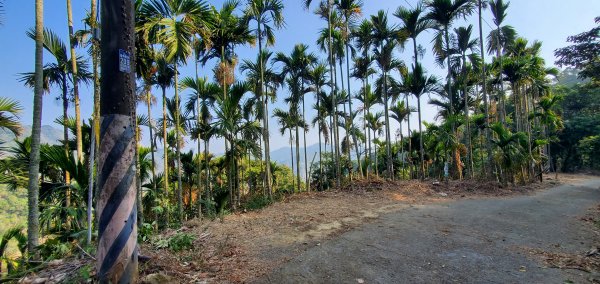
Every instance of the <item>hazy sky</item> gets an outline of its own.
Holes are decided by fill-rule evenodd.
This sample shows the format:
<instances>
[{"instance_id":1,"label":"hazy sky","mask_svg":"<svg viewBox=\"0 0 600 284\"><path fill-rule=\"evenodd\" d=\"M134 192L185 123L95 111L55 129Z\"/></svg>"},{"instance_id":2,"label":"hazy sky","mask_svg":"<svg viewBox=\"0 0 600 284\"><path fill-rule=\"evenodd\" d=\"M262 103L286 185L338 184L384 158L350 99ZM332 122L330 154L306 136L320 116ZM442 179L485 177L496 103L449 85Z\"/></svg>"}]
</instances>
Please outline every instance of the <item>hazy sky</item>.
<instances>
[{"instance_id":1,"label":"hazy sky","mask_svg":"<svg viewBox=\"0 0 600 284\"><path fill-rule=\"evenodd\" d=\"M566 45L566 37L589 29L594 26L594 17L600 16L600 0L512 0L505 23L513 26L520 35L532 41L538 40L543 42L542 55L550 66L554 61L553 51ZM20 118L23 124L30 125L32 121L32 91L17 81L18 73L34 71L34 42L25 35L26 30L34 26L34 0L5 0L4 23L0 28L0 67L0 96L9 97L19 100L25 109ZM326 23L301 7L301 0L284 0L286 28L276 32L277 42L271 50L289 53L298 42L308 44L314 52L325 58L314 46L318 30L324 27ZM45 26L58 33L66 43L67 37L66 0L45 0ZM389 13L390 24L398 24L396 18L392 15L398 6L414 6L417 0L364 0L363 17L369 17L381 9ZM56 87L44 100L43 124L51 124L62 112L61 102L57 100L61 91ZM418 39L419 43L427 50L423 60L424 65L429 73L444 78L444 69L434 64L430 43L433 30ZM82 20L90 5L87 0L73 0L74 21L76 30L84 28ZM84 86L80 91L82 114L83 118L91 116L93 95L89 87ZM288 138L279 135L276 120L270 119L272 150L288 145ZM236 49L240 59L254 59L258 48L247 46ZM435 119L436 108L426 105L427 98L423 102L423 120L431 122ZM485 11L484 36L490 32L492 23L490 11ZM408 47L404 52L397 51L399 58L407 62L411 62L412 49ZM215 62L209 62L199 73L212 79L212 68ZM472 24L477 28L476 16L472 16L465 21L456 22L456 26ZM182 76L194 76L193 64L181 69ZM316 131L312 129L307 137L308 146L317 142ZM277 94L280 102L288 95L286 90L282 90ZM222 152L222 143L213 143L214 147L213 151ZM411 128L417 128L416 114L411 117ZM308 95L306 103L308 109L313 103L312 95ZM207 1L213 5L220 7L224 1ZM359 88L359 82L351 82L353 92ZM278 103L270 108L287 108L283 103ZM159 106L155 106L153 117L159 117ZM307 110L307 119L311 120L315 112ZM46 63L54 60L47 53L44 59ZM78 54L87 54L85 49L77 49ZM183 99L187 98L189 92L182 92ZM145 108L139 107L138 111L145 113ZM416 101L411 99L411 105L415 107ZM72 108L69 115L75 115ZM169 97L174 93L170 89ZM160 95L156 90L155 95Z\"/></svg>"}]
</instances>

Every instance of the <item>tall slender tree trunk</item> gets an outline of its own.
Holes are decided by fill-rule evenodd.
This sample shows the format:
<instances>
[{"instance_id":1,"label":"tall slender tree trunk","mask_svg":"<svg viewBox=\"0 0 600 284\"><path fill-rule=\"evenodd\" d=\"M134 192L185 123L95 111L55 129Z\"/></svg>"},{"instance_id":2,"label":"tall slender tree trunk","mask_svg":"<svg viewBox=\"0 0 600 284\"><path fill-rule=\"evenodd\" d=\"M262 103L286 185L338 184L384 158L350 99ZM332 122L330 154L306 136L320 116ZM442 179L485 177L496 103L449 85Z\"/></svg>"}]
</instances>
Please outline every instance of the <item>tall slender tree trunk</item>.
<instances>
[{"instance_id":1,"label":"tall slender tree trunk","mask_svg":"<svg viewBox=\"0 0 600 284\"><path fill-rule=\"evenodd\" d=\"M204 141L205 144L204 149L205 172L205 183L206 181L205 188L206 192L207 190L207 199L209 205L212 200L212 193L210 189L210 179L209 162L208 158L209 152L209 140L207 137Z\"/></svg>"},{"instance_id":2,"label":"tall slender tree trunk","mask_svg":"<svg viewBox=\"0 0 600 284\"><path fill-rule=\"evenodd\" d=\"M413 45L413 49L414 63L415 63L414 67L415 69L418 64L418 47L416 39L416 37L414 37L413 39L412 37Z\"/></svg>"},{"instance_id":3,"label":"tall slender tree trunk","mask_svg":"<svg viewBox=\"0 0 600 284\"><path fill-rule=\"evenodd\" d=\"M294 166L294 162L293 147L293 143L292 128L289 128L290 146L291 164L291 168L293 172ZM296 179L292 178L293 186L294 189L295 187L295 180Z\"/></svg>"},{"instance_id":4,"label":"tall slender tree trunk","mask_svg":"<svg viewBox=\"0 0 600 284\"><path fill-rule=\"evenodd\" d=\"M96 257L97 278L100 283L137 283L138 268L137 261L137 219L136 196L135 128L136 110L135 84L134 3L128 0L117 0L115 1L105 1L102 6L102 32L101 64L103 75L101 90L101 138L98 167L99 171L98 180L100 191L97 202L98 230L98 247Z\"/></svg>"},{"instance_id":5,"label":"tall slender tree trunk","mask_svg":"<svg viewBox=\"0 0 600 284\"><path fill-rule=\"evenodd\" d=\"M180 115L179 96L178 73L178 65L174 64L175 101L175 108L176 106L175 115L176 144L177 173L177 198L178 220L181 222L184 216L183 205L182 184L181 175L182 177L181 155L180 130Z\"/></svg>"},{"instance_id":6,"label":"tall slender tree trunk","mask_svg":"<svg viewBox=\"0 0 600 284\"><path fill-rule=\"evenodd\" d=\"M138 122L136 116L135 121L135 154L136 172L135 171L136 178L136 202L138 214L138 224L137 224L140 229L144 222L142 200L142 182L140 176L140 160L139 153L140 131Z\"/></svg>"},{"instance_id":7,"label":"tall slender tree trunk","mask_svg":"<svg viewBox=\"0 0 600 284\"><path fill-rule=\"evenodd\" d=\"M267 189L268 198L272 200L272 177L270 161L270 144L269 140L268 111L268 98L267 89L266 85L264 81L264 73L262 45L261 25L259 20L257 29L258 31L259 51L260 77L260 87L261 97L263 101L263 138L265 146L265 185Z\"/></svg>"},{"instance_id":8,"label":"tall slender tree trunk","mask_svg":"<svg viewBox=\"0 0 600 284\"><path fill-rule=\"evenodd\" d=\"M222 80L223 98L226 99L228 98L226 74L227 70L226 71L225 51L225 47L221 45L221 54L222 74ZM230 162L228 166L228 172L227 177L228 181L229 199L231 208L235 211L235 205L233 193L233 186L232 167ZM229 152L229 139L225 138L225 153ZM233 148L234 144L231 144L232 149ZM229 159L232 160L232 158Z\"/></svg>"},{"instance_id":9,"label":"tall slender tree trunk","mask_svg":"<svg viewBox=\"0 0 600 284\"><path fill-rule=\"evenodd\" d=\"M197 176L197 189L198 191L197 196L198 218L202 220L202 191L201 168L202 164L201 157L201 146L200 131L197 134L197 150L198 162L197 167L198 165ZM200 127L201 123L201 99L200 90L196 90L197 95L196 102L197 102L196 107L196 114L195 112L196 117L197 127ZM198 55L195 49L194 51L195 76L196 84L198 81ZM192 207L192 196L190 191L190 207ZM194 40L197 41L196 37Z\"/></svg>"},{"instance_id":10,"label":"tall slender tree trunk","mask_svg":"<svg viewBox=\"0 0 600 284\"><path fill-rule=\"evenodd\" d=\"M414 61L415 64L413 68L417 68L415 67L419 64L418 57L418 47L416 37L412 38L413 43ZM408 138L409 158L411 154L412 156L412 147L410 121L410 115L409 113L408 122ZM412 163L413 162L409 163L410 169L410 173L412 179L413 174L412 172L413 170ZM408 96L406 99L407 104L407 108L410 109L410 107L408 103ZM423 172L421 178L424 179L424 174ZM422 139L422 133L420 133L420 139ZM421 165L421 168L423 168L423 165Z\"/></svg>"},{"instance_id":11,"label":"tall slender tree trunk","mask_svg":"<svg viewBox=\"0 0 600 284\"><path fill-rule=\"evenodd\" d=\"M504 88L503 77L503 57L502 50L503 48L499 39L498 37L497 42L498 40L498 45L496 51L496 55L499 61L499 67L500 69L498 73L500 89L500 95L499 93L500 103L500 120L503 126L506 127L506 104L505 100L506 100ZM500 30L500 26L497 26L497 31L499 34Z\"/></svg>"},{"instance_id":12,"label":"tall slender tree trunk","mask_svg":"<svg viewBox=\"0 0 600 284\"><path fill-rule=\"evenodd\" d=\"M297 177L297 192L300 192L301 190L301 181L300 160L300 149L299 151L300 144L299 137L300 139L299 131L299 127L297 124L295 128L296 134L296 159L297 163L296 167ZM298 107L294 106L295 109L298 109L296 108Z\"/></svg>"},{"instance_id":13,"label":"tall slender tree trunk","mask_svg":"<svg viewBox=\"0 0 600 284\"><path fill-rule=\"evenodd\" d=\"M97 20L97 0L91 0L90 19L90 27L92 31L92 57L94 88L94 107L93 111L94 119L94 128L96 132L96 138L95 143L98 148L100 140L99 142L100 121L99 117L100 105L100 79L98 66L99 64L99 32Z\"/></svg>"},{"instance_id":14,"label":"tall slender tree trunk","mask_svg":"<svg viewBox=\"0 0 600 284\"><path fill-rule=\"evenodd\" d=\"M378 177L379 177L378 158L378 154L377 143L374 143L374 147L375 161L375 172L377 176ZM373 135L374 139L377 139L376 131L374 129L373 131Z\"/></svg>"},{"instance_id":15,"label":"tall slender tree trunk","mask_svg":"<svg viewBox=\"0 0 600 284\"><path fill-rule=\"evenodd\" d=\"M363 97L365 102L365 106L363 106L363 132L369 136L367 128L366 120L364 119L367 115L368 111L368 100L366 92L366 85L365 80L362 80L363 86ZM369 141L364 141L364 145L365 159L363 159L367 162L365 163L366 169L366 178L369 179L370 164L370 160L371 158L368 146ZM367 140L371 139L369 137Z\"/></svg>"},{"instance_id":16,"label":"tall slender tree trunk","mask_svg":"<svg viewBox=\"0 0 600 284\"><path fill-rule=\"evenodd\" d=\"M320 102L321 101L319 96L320 92L320 89L317 85L316 92L316 100L318 113L317 114L318 118L319 118L317 122L318 126L319 152L319 178L322 179L323 177L323 170L322 165L323 161L322 156L322 125L321 121L322 117L321 111ZM318 191L322 189L321 182L319 182L319 187ZM325 147L326 149L326 144Z\"/></svg>"},{"instance_id":17,"label":"tall slender tree trunk","mask_svg":"<svg viewBox=\"0 0 600 284\"><path fill-rule=\"evenodd\" d=\"M322 161L322 143L321 126L319 121L318 123L318 128L319 133L318 137L319 149L319 177L322 178L323 178ZM320 188L316 189L319 190Z\"/></svg>"},{"instance_id":18,"label":"tall slender tree trunk","mask_svg":"<svg viewBox=\"0 0 600 284\"><path fill-rule=\"evenodd\" d=\"M526 117L529 113L529 101L528 96L525 90L523 92L524 105L523 112L523 119L525 126L525 131L527 132L528 142L528 152L530 161L527 163L529 164L530 182L533 182L535 177L535 164L534 159L532 154L533 149L532 144L532 137L531 122ZM525 86L523 88L525 89Z\"/></svg>"},{"instance_id":19,"label":"tall slender tree trunk","mask_svg":"<svg viewBox=\"0 0 600 284\"><path fill-rule=\"evenodd\" d=\"M335 161L335 153L334 148L333 137L330 137L330 150L332 157L332 161ZM333 120L331 116L329 118L329 126L330 136L332 136L333 130Z\"/></svg>"},{"instance_id":20,"label":"tall slender tree trunk","mask_svg":"<svg viewBox=\"0 0 600 284\"><path fill-rule=\"evenodd\" d=\"M372 144L371 138L370 131L366 130L367 133L369 137L368 138L368 149L369 157L367 167L367 175L369 175L369 172L372 171L373 156L372 151L372 147L371 142ZM370 115L370 106L371 108L370 101L367 99L365 99L366 105L366 115ZM369 78L368 74L365 78L365 98L366 98L367 94L367 87L371 86L369 84ZM366 51L364 55L365 59L367 55L367 52Z\"/></svg>"},{"instance_id":21,"label":"tall slender tree trunk","mask_svg":"<svg viewBox=\"0 0 600 284\"><path fill-rule=\"evenodd\" d=\"M91 11L90 9L91 19L90 23L93 35L92 44L92 60L94 87L94 94L93 101L94 99L93 118L94 122L93 129L95 133L95 141L93 141L93 145L95 148L95 152L98 153L100 144L100 76L99 71L100 49L99 42L100 38L100 30L98 26L97 17L98 17L97 0L91 0ZM97 182L94 185L94 191L98 192ZM98 155L96 154L95 157L95 164L98 164ZM95 169L97 168L93 168L91 173L96 175Z\"/></svg>"},{"instance_id":22,"label":"tall slender tree trunk","mask_svg":"<svg viewBox=\"0 0 600 284\"><path fill-rule=\"evenodd\" d=\"M83 162L83 149L81 120L80 103L78 84L78 80L77 59L75 51L76 38L74 37L73 18L72 13L71 0L67 0L67 6L68 24L70 43L70 51L72 72L73 82L73 92L75 109L76 129L76 137L77 157L80 162Z\"/></svg>"},{"instance_id":23,"label":"tall slender tree trunk","mask_svg":"<svg viewBox=\"0 0 600 284\"><path fill-rule=\"evenodd\" d=\"M367 136L368 144L368 148L369 156L367 168L367 178L369 178L369 176L371 169L373 161L372 147L371 132L369 128L367 131L368 138ZM368 110L367 113L368 115Z\"/></svg>"},{"instance_id":24,"label":"tall slender tree trunk","mask_svg":"<svg viewBox=\"0 0 600 284\"><path fill-rule=\"evenodd\" d=\"M333 54L332 37L332 32L333 26L331 20L332 12L332 0L328 0L327 10L328 8L328 33L329 31L328 43L330 71L330 80L332 96L332 102L334 110L333 117L333 132L335 147L335 157L334 162L336 169L336 186L339 188L341 185L340 155L339 146L339 134L337 124L337 89L337 80L334 78L337 78L335 67L335 59Z\"/></svg>"},{"instance_id":25,"label":"tall slender tree trunk","mask_svg":"<svg viewBox=\"0 0 600 284\"><path fill-rule=\"evenodd\" d=\"M153 191L156 192L157 187L156 180L155 159L155 155L154 150L155 152L156 147L154 143L154 138L153 131L154 125L151 112L151 106L152 102L150 88L148 87L146 94L147 113L148 113L149 124L148 128L149 130L149 134L151 149L151 159L152 165L151 169L152 173L152 181Z\"/></svg>"},{"instance_id":26,"label":"tall slender tree trunk","mask_svg":"<svg viewBox=\"0 0 600 284\"><path fill-rule=\"evenodd\" d=\"M334 61L333 67L334 81L333 79L334 85L334 89L332 97L333 103L333 111L332 118L333 120L332 125L334 153L335 158L334 160L336 176L336 186L339 187L341 186L341 174L342 176L341 166L340 138L338 118L338 102L337 79L337 67Z\"/></svg>"},{"instance_id":27,"label":"tall slender tree trunk","mask_svg":"<svg viewBox=\"0 0 600 284\"><path fill-rule=\"evenodd\" d=\"M305 183L306 191L310 191L310 186L309 181L308 170L307 153L306 138L307 128L303 127L303 134L304 154L304 163L305 179ZM305 115L305 105L304 82L304 78L302 78L301 90L302 94L302 117L306 122Z\"/></svg>"},{"instance_id":28,"label":"tall slender tree trunk","mask_svg":"<svg viewBox=\"0 0 600 284\"><path fill-rule=\"evenodd\" d=\"M478 12L479 34L480 49L482 62L482 88L484 105L485 119L485 126L484 133L486 141L485 145L487 154L487 167L484 166L484 174L488 177L492 174L493 162L492 145L489 127L490 122L489 107L489 101L487 87L487 78L485 60L485 54L483 34L482 17L482 11L483 5L482 0L478 0Z\"/></svg>"},{"instance_id":29,"label":"tall slender tree trunk","mask_svg":"<svg viewBox=\"0 0 600 284\"><path fill-rule=\"evenodd\" d=\"M38 199L39 195L39 175L40 153L41 122L42 118L43 88L43 48L44 36L43 32L44 26L43 21L43 0L36 0L35 5L35 82L34 89L33 112L32 135L28 180L28 212L27 235L27 248L30 254L36 256L35 252L39 242L39 203Z\"/></svg>"},{"instance_id":30,"label":"tall slender tree trunk","mask_svg":"<svg viewBox=\"0 0 600 284\"><path fill-rule=\"evenodd\" d=\"M163 166L163 171L164 193L167 201L168 200L169 194L169 173L168 154L168 150L169 152L167 137L168 137L167 128L167 108L166 87L162 86L162 109L163 121L162 125L163 137L163 152L164 150L163 157L164 161ZM167 224L169 221L169 210L165 210L167 213ZM169 204L163 204L164 207Z\"/></svg>"},{"instance_id":31,"label":"tall slender tree trunk","mask_svg":"<svg viewBox=\"0 0 600 284\"><path fill-rule=\"evenodd\" d=\"M392 180L394 179L393 164L391 148L391 142L390 125L389 114L387 82L387 72L384 71L383 74L384 78L383 78L384 106L385 127L386 143L386 169L388 173L388 178Z\"/></svg>"},{"instance_id":32,"label":"tall slender tree trunk","mask_svg":"<svg viewBox=\"0 0 600 284\"><path fill-rule=\"evenodd\" d=\"M520 104L518 84L512 83L512 88L513 92L511 95L513 100L514 110L513 118L514 122L515 128L518 132L522 130L520 120L520 114L519 112L520 108Z\"/></svg>"},{"instance_id":33,"label":"tall slender tree trunk","mask_svg":"<svg viewBox=\"0 0 600 284\"><path fill-rule=\"evenodd\" d=\"M225 153L229 152L230 156L227 162L227 168L228 166L227 175L228 183L229 199L230 207L234 212L235 210L235 199L233 189L233 149L230 153L230 146L228 145L231 145L231 150L234 146L230 143L228 143L228 138L225 138Z\"/></svg>"},{"instance_id":34,"label":"tall slender tree trunk","mask_svg":"<svg viewBox=\"0 0 600 284\"><path fill-rule=\"evenodd\" d=\"M203 192L202 187L202 181L201 177L202 171L201 146L202 142L200 136L200 134L198 134L197 141L197 150L198 160L197 181L197 188L198 192L197 196L198 216L199 219L202 219L203 215L202 214L202 196ZM197 117L200 117L199 113ZM191 202L191 198L190 196L190 200ZM190 205L191 207L191 203L190 201Z\"/></svg>"},{"instance_id":35,"label":"tall slender tree trunk","mask_svg":"<svg viewBox=\"0 0 600 284\"><path fill-rule=\"evenodd\" d=\"M91 132L90 151L88 161L88 173L89 171L88 180L87 205L86 203L87 211L87 226L86 245L91 247L92 243L92 234L93 226L92 213L93 205L94 187L93 183L94 179L93 171L94 173L95 155L95 148L96 132L92 127ZM95 120L91 122L95 125Z\"/></svg>"},{"instance_id":36,"label":"tall slender tree trunk","mask_svg":"<svg viewBox=\"0 0 600 284\"><path fill-rule=\"evenodd\" d=\"M353 127L353 121L352 117L353 117L352 98L350 78L350 58L349 41L347 38L345 42L346 52L346 65L347 85L348 95L349 117L349 121L350 127ZM353 131L351 134L354 143L357 160L357 165L361 178L364 175L362 165L360 161L361 156L359 150L356 135ZM349 21L350 20L346 19L345 27L347 36L349 34Z\"/></svg>"},{"instance_id":37,"label":"tall slender tree trunk","mask_svg":"<svg viewBox=\"0 0 600 284\"><path fill-rule=\"evenodd\" d=\"M405 99L407 108L409 111L407 122L408 148L409 155L413 154L412 153L412 143L411 138L410 119L410 109L408 95L407 95ZM413 171L412 162L410 162L409 165L409 174L412 180L413 175ZM407 157L410 158L410 156Z\"/></svg>"},{"instance_id":38,"label":"tall slender tree trunk","mask_svg":"<svg viewBox=\"0 0 600 284\"><path fill-rule=\"evenodd\" d=\"M419 141L420 151L420 162L421 180L425 180L425 170L424 153L423 138L422 140L423 135L422 128L422 120L421 103L420 99L421 95L417 97L418 111L419 129L420 137Z\"/></svg>"},{"instance_id":39,"label":"tall slender tree trunk","mask_svg":"<svg viewBox=\"0 0 600 284\"><path fill-rule=\"evenodd\" d=\"M65 153L68 157L70 155L69 138L69 127L68 129L69 122L68 115L69 101L68 97L67 74L66 72L63 72L62 76L62 89L63 123L63 136ZM70 173L65 171L65 182L70 182Z\"/></svg>"},{"instance_id":40,"label":"tall slender tree trunk","mask_svg":"<svg viewBox=\"0 0 600 284\"><path fill-rule=\"evenodd\" d=\"M349 174L350 181L354 180L353 179L354 171L352 160L351 151L351 141L349 127L349 116L347 110L346 104L343 102L343 110L344 120L343 120L346 139L342 139L341 143L342 147L342 152L346 144L346 150L348 155L348 159L350 163ZM340 57L339 62L340 79L341 83L341 88L342 92L346 92L345 84L344 82L345 78L343 68L343 58ZM346 93L347 98L351 97ZM352 182L350 185L352 186Z\"/></svg>"},{"instance_id":41,"label":"tall slender tree trunk","mask_svg":"<svg viewBox=\"0 0 600 284\"><path fill-rule=\"evenodd\" d=\"M270 133L268 129L270 129L269 123L269 119L268 115L267 116L267 120L263 123L266 125L267 141L268 143L264 145L266 153L268 153L267 157L265 157L265 161L269 164L268 186L267 190L268 196L272 199L273 194L275 189L273 187L273 171L271 162L270 158ZM269 98L265 99L264 108L264 115L269 113L269 106L268 99ZM265 86L265 91L268 92L268 85ZM267 170L265 165L265 176ZM265 185L265 189L266 187L268 185Z\"/></svg>"},{"instance_id":42,"label":"tall slender tree trunk","mask_svg":"<svg viewBox=\"0 0 600 284\"><path fill-rule=\"evenodd\" d=\"M237 210L237 206L239 205L239 200L240 190L238 182L238 171L239 169L237 160L237 156L236 150L237 146L235 141L237 140L237 134L232 141L231 143L232 157L232 167L233 175L234 197L234 210Z\"/></svg>"},{"instance_id":43,"label":"tall slender tree trunk","mask_svg":"<svg viewBox=\"0 0 600 284\"><path fill-rule=\"evenodd\" d=\"M450 56L446 56L447 62L447 84L449 100L449 117L452 117L454 112L453 107L452 79ZM462 179L462 169L459 150L455 148L453 157L456 168L460 179ZM446 50L450 50L449 44L449 37L448 26L444 26L444 31ZM453 121L451 123L452 135L457 136L456 131L456 126Z\"/></svg>"},{"instance_id":44,"label":"tall slender tree trunk","mask_svg":"<svg viewBox=\"0 0 600 284\"><path fill-rule=\"evenodd\" d=\"M447 84L449 100L449 116L453 116L453 106L452 83L452 78L451 65L450 56L448 55L446 59L447 59ZM447 25L444 29L444 33L445 39L446 50L450 50L449 43L449 39L448 28ZM453 134L454 136L455 134L455 125L453 122L451 126Z\"/></svg>"},{"instance_id":45,"label":"tall slender tree trunk","mask_svg":"<svg viewBox=\"0 0 600 284\"><path fill-rule=\"evenodd\" d=\"M63 115L63 134L65 154L67 157L71 157L71 153L69 143L69 122L68 111L69 103L68 94L67 77L67 73L63 71L62 86ZM71 191L69 186L65 190L65 208L70 208L71 198ZM65 223L66 230L70 232L71 224L71 216L67 216ZM70 176L70 172L64 170L65 180L65 184L70 184L71 179Z\"/></svg>"},{"instance_id":46,"label":"tall slender tree trunk","mask_svg":"<svg viewBox=\"0 0 600 284\"><path fill-rule=\"evenodd\" d=\"M398 133L400 137L400 150L402 162L402 167L403 171L400 174L400 179L403 179L404 174L404 170L406 169L405 159L404 144L404 136L402 133L402 124L400 121L399 126L399 128Z\"/></svg>"},{"instance_id":47,"label":"tall slender tree trunk","mask_svg":"<svg viewBox=\"0 0 600 284\"><path fill-rule=\"evenodd\" d=\"M463 66L462 71L464 83L463 84L464 111L465 113L466 139L467 155L467 173L469 174L470 178L474 178L474 171L473 167L474 167L473 159L471 134L470 127L469 114L468 99L467 82L466 78L467 74L466 69L466 56L464 52L462 55Z\"/></svg>"}]
</instances>

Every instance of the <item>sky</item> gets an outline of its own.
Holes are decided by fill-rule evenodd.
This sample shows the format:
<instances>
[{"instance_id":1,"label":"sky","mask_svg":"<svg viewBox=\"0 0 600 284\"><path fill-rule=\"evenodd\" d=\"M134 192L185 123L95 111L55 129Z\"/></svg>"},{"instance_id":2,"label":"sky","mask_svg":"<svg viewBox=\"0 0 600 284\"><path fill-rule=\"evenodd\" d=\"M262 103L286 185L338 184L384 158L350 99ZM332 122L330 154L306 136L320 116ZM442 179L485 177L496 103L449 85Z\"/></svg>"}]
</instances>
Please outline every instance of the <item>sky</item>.
<instances>
[{"instance_id":1,"label":"sky","mask_svg":"<svg viewBox=\"0 0 600 284\"><path fill-rule=\"evenodd\" d=\"M600 0L512 0L505 23L514 27L519 35L531 41L538 40L543 43L541 55L549 66L553 65L555 60L553 53L556 49L567 45L566 37L594 28L594 17L600 16ZM34 1L6 0L2 19L4 23L0 27L0 96L14 99L20 102L24 109L20 116L20 121L25 125L32 125L32 90L24 86L18 79L20 73L34 71L34 42L25 35L26 31L34 26ZM327 24L312 13L312 9L307 11L301 5L302 0L283 0L285 7L284 14L286 25L284 29L276 31L276 44L268 49L275 52L290 53L296 44L301 43L309 45L314 53L325 59L327 54L320 53L315 43L318 31ZM65 42L68 37L66 6L66 0L45 0L44 19L45 26L58 33ZM381 10L388 12L391 25L400 23L392 14L400 6L415 7L417 0L364 0L362 17L367 18ZM56 87L43 100L43 125L52 125L54 120L62 114L62 106L59 100L60 90ZM422 61L428 73L444 79L445 69L435 64L430 43L434 32L430 31L417 39L419 43L427 50ZM75 30L84 29L82 20L89 9L90 1L82 0L72 0ZM91 116L93 105L93 94L90 86L82 86L80 92L82 117L86 118ZM288 136L280 136L275 119L271 119L271 150L289 146ZM235 48L240 61L246 59L255 60L258 49L255 45ZM434 122L437 110L432 106L427 105L422 99L423 121ZM484 37L489 33L493 25L491 12L487 9L484 13ZM413 52L411 47L407 47L404 51L396 50L398 58L410 64ZM280 108L288 110L282 100L290 94L284 89L278 92L278 101L269 109ZM309 108L314 103L313 96L306 96L307 120L311 120L316 113ZM473 15L465 20L457 21L455 27L471 24L477 29L477 17ZM216 62L210 62L200 69L200 76L212 77L212 68ZM179 69L182 77L194 75L194 67L191 60L189 65ZM318 143L317 130L311 129L307 135L307 145ZM212 143L211 151L223 152L223 143ZM417 117L416 113L411 116L411 129L418 129ZM152 116L157 119L160 115L160 105L154 105ZM221 8L223 0L212 0L207 3ZM360 82L351 81L352 93L360 87ZM52 57L45 52L44 59L45 63L52 63ZM77 49L77 54L86 55L86 49ZM145 106L139 105L138 112L146 113ZM396 134L397 124L392 124L392 135ZM416 107L416 99L410 99L410 105ZM182 95L183 99L187 98L189 91L184 91ZM70 108L70 115L74 116L74 110ZM244 78L238 71L238 79ZM155 95L159 96L158 90L154 90ZM172 88L167 94L173 95ZM353 107L360 103L355 100ZM403 125L403 133L408 132Z\"/></svg>"}]
</instances>

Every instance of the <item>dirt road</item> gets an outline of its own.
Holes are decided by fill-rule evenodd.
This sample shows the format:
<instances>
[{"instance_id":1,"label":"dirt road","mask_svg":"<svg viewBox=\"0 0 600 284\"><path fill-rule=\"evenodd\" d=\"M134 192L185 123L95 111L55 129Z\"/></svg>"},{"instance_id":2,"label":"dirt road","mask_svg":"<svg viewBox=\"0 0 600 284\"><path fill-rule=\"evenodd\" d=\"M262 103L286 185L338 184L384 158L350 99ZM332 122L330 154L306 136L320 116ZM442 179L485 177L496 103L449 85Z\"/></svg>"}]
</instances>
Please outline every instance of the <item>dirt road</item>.
<instances>
[{"instance_id":1,"label":"dirt road","mask_svg":"<svg viewBox=\"0 0 600 284\"><path fill-rule=\"evenodd\" d=\"M537 250L575 254L582 254L598 243L591 226L579 220L586 211L600 202L600 179L582 181L579 185L567 184L529 196L451 201L425 205L413 205L403 210L381 216L376 220L345 233L336 238L316 244L270 274L256 280L257 283L484 283L581 283L596 275L577 270L549 268L531 250Z\"/></svg>"}]
</instances>

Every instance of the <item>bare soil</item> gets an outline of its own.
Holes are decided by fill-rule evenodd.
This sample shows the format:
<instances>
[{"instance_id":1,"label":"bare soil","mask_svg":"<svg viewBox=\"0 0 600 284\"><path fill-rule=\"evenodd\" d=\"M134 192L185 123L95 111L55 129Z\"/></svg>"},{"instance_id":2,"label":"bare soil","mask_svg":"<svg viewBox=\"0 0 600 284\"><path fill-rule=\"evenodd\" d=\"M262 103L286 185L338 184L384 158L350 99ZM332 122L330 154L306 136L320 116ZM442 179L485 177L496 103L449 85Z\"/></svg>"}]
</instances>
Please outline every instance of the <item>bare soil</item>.
<instances>
[{"instance_id":1,"label":"bare soil","mask_svg":"<svg viewBox=\"0 0 600 284\"><path fill-rule=\"evenodd\" d=\"M159 237L165 238L178 232L184 232L198 236L192 250L176 253L164 249L158 250L149 244L142 245L142 254L149 256L151 260L141 266L141 278L158 273L169 276L169 282L191 283L196 282L223 283L243 283L256 281L305 251L335 237L376 219L381 215L423 205L449 202L458 199L472 199L501 198L518 195L530 195L561 183L578 184L590 178L584 175L561 175L559 181L553 180L554 176L545 178L545 182L524 186L513 186L506 188L495 182L465 181L453 181L446 183L407 181L386 182L381 180L355 181L341 190L333 191L296 194L261 210L232 214L216 220L190 220L182 229L175 231L168 231Z\"/></svg>"}]
</instances>

